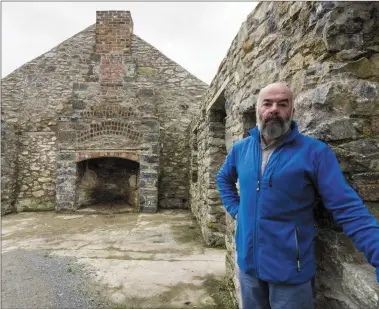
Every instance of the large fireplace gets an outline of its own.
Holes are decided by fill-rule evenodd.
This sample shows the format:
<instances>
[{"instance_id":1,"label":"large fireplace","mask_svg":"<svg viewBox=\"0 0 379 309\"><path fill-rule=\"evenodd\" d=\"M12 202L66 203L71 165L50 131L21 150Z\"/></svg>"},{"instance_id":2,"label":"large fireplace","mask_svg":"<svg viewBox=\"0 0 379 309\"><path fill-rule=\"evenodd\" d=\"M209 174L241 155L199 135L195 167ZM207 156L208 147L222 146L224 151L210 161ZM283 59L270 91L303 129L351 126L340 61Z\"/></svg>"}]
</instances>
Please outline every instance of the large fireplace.
<instances>
[{"instance_id":1,"label":"large fireplace","mask_svg":"<svg viewBox=\"0 0 379 309\"><path fill-rule=\"evenodd\" d=\"M134 209L138 209L139 169L139 163L125 159L108 157L104 157L81 161L77 163L77 178L76 203L79 208L91 205L112 206L128 206Z\"/></svg>"},{"instance_id":2,"label":"large fireplace","mask_svg":"<svg viewBox=\"0 0 379 309\"><path fill-rule=\"evenodd\" d=\"M97 12L96 35L96 47L93 53L94 62L90 65L91 69L84 80L73 84L72 107L70 112L58 119L58 146L56 192L56 209L73 211L89 205L102 205L111 207L122 204L129 205L133 210L145 212L156 212L158 203L159 139L159 124L156 109L157 103L153 88L146 83L136 84L137 73L136 62L131 52L131 38L133 27L130 12L108 11ZM124 36L112 42L109 38Z\"/></svg>"},{"instance_id":3,"label":"large fireplace","mask_svg":"<svg viewBox=\"0 0 379 309\"><path fill-rule=\"evenodd\" d=\"M86 149L87 150L62 149L59 154L57 165L57 210L67 210L74 211L80 208L91 206L97 206L110 209L121 208L134 211L153 212L157 211L159 155L151 152L151 150L158 149L154 143L151 147L140 148L137 153L132 153L127 149L115 151ZM149 139L156 134L145 133L145 138ZM101 137L106 145L107 138L112 138L105 135ZM89 143L93 142L90 138Z\"/></svg>"}]
</instances>

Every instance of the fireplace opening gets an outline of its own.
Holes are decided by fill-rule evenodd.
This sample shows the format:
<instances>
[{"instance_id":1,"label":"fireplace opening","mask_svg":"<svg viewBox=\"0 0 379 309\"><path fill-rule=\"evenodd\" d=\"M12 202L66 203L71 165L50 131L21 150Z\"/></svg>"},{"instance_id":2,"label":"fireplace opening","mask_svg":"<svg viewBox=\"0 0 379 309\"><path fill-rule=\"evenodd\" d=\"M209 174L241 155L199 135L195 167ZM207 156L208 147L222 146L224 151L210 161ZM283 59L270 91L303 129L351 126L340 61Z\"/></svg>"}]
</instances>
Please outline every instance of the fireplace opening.
<instances>
[{"instance_id":1,"label":"fireplace opening","mask_svg":"<svg viewBox=\"0 0 379 309\"><path fill-rule=\"evenodd\" d=\"M77 163L78 167L77 189L76 200L78 208L92 205L113 206L120 205L131 206L136 209L138 205L139 164L140 163L125 159L110 157L104 157L85 160Z\"/></svg>"}]
</instances>

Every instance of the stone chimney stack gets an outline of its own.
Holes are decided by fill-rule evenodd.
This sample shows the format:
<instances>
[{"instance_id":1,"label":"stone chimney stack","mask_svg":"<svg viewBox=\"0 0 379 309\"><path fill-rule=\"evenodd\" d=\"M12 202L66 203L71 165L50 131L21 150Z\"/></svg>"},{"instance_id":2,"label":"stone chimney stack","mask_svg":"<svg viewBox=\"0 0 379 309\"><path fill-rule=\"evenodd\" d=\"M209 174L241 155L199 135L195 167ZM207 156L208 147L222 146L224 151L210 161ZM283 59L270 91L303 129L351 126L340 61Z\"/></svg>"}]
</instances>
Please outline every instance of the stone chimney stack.
<instances>
[{"instance_id":1,"label":"stone chimney stack","mask_svg":"<svg viewBox=\"0 0 379 309\"><path fill-rule=\"evenodd\" d=\"M130 11L96 11L96 52L101 54L106 53L127 54L131 54L131 40L133 32L133 23Z\"/></svg>"},{"instance_id":2,"label":"stone chimney stack","mask_svg":"<svg viewBox=\"0 0 379 309\"><path fill-rule=\"evenodd\" d=\"M121 86L126 74L125 66L131 55L131 51L133 28L133 23L130 11L96 11L96 51L100 56L100 61L99 80L101 85L116 85Z\"/></svg>"}]
</instances>

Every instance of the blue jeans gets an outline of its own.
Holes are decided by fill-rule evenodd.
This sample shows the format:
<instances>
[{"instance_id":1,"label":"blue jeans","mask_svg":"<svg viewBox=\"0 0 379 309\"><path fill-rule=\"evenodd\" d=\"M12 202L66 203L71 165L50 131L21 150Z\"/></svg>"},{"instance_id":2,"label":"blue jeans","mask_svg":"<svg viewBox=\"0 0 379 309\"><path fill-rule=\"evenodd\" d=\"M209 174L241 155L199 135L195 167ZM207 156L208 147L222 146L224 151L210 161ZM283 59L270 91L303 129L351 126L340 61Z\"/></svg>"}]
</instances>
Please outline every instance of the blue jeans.
<instances>
[{"instance_id":1,"label":"blue jeans","mask_svg":"<svg viewBox=\"0 0 379 309\"><path fill-rule=\"evenodd\" d=\"M313 309L314 307L313 292L314 284L313 280L299 285L290 285L265 282L252 275L247 274L239 270L239 280L241 289L242 309Z\"/></svg>"}]
</instances>

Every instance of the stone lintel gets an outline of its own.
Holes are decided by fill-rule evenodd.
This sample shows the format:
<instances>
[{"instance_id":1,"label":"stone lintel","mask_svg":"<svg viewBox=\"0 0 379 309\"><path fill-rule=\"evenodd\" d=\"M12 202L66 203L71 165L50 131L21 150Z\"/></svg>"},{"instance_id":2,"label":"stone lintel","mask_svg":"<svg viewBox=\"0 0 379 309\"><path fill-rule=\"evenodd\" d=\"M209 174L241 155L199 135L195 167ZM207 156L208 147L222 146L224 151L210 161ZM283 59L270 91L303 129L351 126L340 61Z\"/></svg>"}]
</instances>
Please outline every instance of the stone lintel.
<instances>
[{"instance_id":1,"label":"stone lintel","mask_svg":"<svg viewBox=\"0 0 379 309\"><path fill-rule=\"evenodd\" d=\"M229 76L228 76L223 83L208 105L206 109L206 112L210 112L209 111L218 100L221 94L222 94L230 80Z\"/></svg>"}]
</instances>

